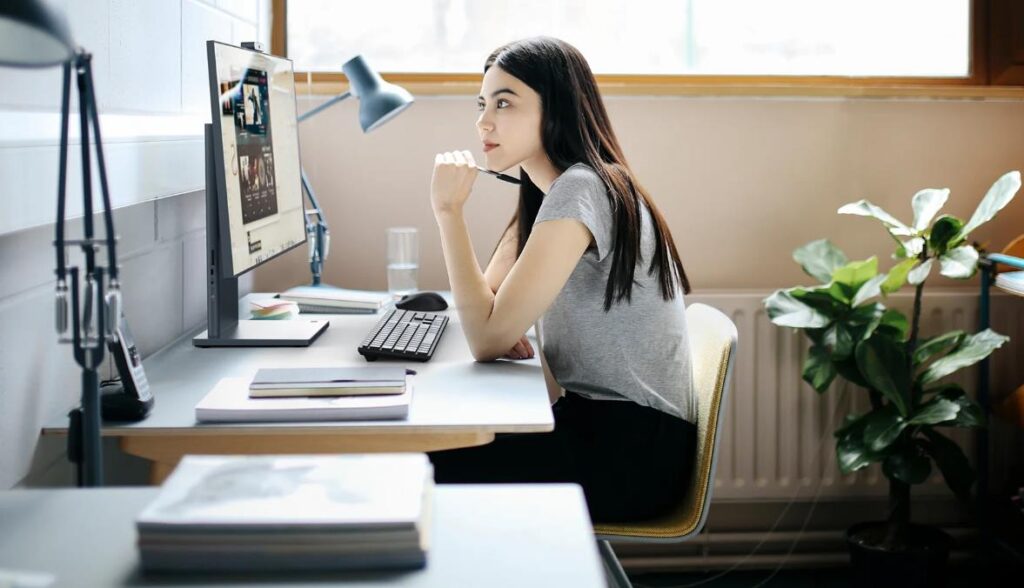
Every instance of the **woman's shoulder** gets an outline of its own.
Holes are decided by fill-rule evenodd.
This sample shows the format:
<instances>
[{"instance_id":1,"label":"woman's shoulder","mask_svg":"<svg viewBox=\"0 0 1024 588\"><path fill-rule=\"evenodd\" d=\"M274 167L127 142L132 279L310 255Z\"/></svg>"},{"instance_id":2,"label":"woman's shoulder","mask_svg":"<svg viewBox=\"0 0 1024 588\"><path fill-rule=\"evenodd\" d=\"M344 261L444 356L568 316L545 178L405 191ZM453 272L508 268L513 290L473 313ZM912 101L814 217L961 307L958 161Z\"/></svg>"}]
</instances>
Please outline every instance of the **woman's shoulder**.
<instances>
[{"instance_id":1,"label":"woman's shoulder","mask_svg":"<svg viewBox=\"0 0 1024 588\"><path fill-rule=\"evenodd\" d=\"M601 190L605 189L604 183L599 174L588 164L584 162L579 162L572 165L560 174L551 185L550 191L561 185L568 185L574 188L585 186Z\"/></svg>"}]
</instances>

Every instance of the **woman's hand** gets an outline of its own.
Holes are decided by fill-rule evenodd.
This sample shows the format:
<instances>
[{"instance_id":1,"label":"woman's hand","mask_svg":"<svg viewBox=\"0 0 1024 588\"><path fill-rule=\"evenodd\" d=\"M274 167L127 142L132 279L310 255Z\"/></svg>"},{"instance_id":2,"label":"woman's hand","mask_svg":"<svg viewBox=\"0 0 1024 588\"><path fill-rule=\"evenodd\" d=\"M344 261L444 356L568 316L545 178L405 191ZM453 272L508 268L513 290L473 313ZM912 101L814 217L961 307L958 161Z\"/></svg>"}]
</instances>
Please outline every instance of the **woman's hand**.
<instances>
[{"instance_id":1,"label":"woman's hand","mask_svg":"<svg viewBox=\"0 0 1024 588\"><path fill-rule=\"evenodd\" d=\"M534 357L534 351L529 341L527 336L524 335L516 345L504 355L505 358L514 359L529 359Z\"/></svg>"},{"instance_id":2,"label":"woman's hand","mask_svg":"<svg viewBox=\"0 0 1024 588\"><path fill-rule=\"evenodd\" d=\"M468 151L457 151L436 154L431 187L431 203L435 216L455 212L460 212L469 196L478 173L472 154Z\"/></svg>"}]
</instances>

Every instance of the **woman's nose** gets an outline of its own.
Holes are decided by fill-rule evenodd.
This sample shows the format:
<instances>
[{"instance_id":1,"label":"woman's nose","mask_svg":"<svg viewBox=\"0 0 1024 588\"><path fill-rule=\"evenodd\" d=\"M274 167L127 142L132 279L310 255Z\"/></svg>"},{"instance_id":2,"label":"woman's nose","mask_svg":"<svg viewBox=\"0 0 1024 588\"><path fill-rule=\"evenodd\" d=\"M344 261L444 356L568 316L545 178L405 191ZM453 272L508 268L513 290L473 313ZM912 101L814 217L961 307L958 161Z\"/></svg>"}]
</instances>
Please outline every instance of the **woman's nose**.
<instances>
[{"instance_id":1,"label":"woman's nose","mask_svg":"<svg viewBox=\"0 0 1024 588\"><path fill-rule=\"evenodd\" d=\"M487 112L481 112L476 124L482 130L487 130L485 131L493 130L493 125L486 113Z\"/></svg>"}]
</instances>

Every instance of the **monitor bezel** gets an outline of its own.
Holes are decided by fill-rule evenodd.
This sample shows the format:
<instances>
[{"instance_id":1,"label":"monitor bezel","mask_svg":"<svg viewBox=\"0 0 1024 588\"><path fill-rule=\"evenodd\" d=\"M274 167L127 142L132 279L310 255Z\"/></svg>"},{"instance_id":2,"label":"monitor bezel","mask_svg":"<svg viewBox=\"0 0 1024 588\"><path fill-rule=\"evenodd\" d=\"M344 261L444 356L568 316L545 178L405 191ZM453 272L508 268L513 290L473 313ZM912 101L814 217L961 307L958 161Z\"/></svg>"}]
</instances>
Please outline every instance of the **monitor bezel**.
<instances>
[{"instance_id":1,"label":"monitor bezel","mask_svg":"<svg viewBox=\"0 0 1024 588\"><path fill-rule=\"evenodd\" d=\"M227 191L225 169L222 121L220 114L220 94L216 55L216 46L220 45L262 56L268 59L286 62L294 80L294 62L290 59L268 53L255 51L221 41L207 40L208 69L211 104L211 120L213 131L213 158L217 192L214 196L217 200L218 232L217 251L210 254L217 255L221 276L225 278L239 277L299 247L307 244L308 236L305 214L305 197L301 183L301 172L298 187L303 213L300 218L302 223L302 240L270 257L258 263L253 264L239 272L235 271L231 246L230 221L227 205ZM296 121L296 143L301 171L301 146L297 132L298 119ZM295 104L296 119L298 114L297 92L292 91Z\"/></svg>"}]
</instances>

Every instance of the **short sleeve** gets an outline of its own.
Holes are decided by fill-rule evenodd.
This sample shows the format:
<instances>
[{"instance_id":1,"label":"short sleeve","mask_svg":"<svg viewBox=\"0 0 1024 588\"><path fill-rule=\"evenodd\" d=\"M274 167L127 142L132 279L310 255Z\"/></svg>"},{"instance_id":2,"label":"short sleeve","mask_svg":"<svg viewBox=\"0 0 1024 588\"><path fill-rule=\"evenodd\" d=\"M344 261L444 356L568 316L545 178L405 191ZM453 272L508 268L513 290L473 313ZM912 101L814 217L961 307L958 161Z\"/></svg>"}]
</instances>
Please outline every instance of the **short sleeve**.
<instances>
[{"instance_id":1,"label":"short sleeve","mask_svg":"<svg viewBox=\"0 0 1024 588\"><path fill-rule=\"evenodd\" d=\"M598 174L591 168L583 164L576 164L565 171L558 177L542 200L534 225L545 221L563 219L576 219L583 223L593 235L596 244L598 261L602 261L611 250L612 232L612 213L606 187Z\"/></svg>"}]
</instances>

